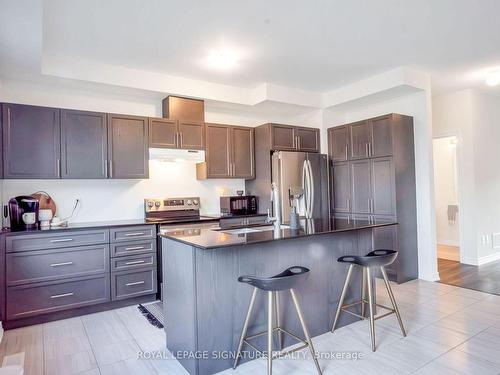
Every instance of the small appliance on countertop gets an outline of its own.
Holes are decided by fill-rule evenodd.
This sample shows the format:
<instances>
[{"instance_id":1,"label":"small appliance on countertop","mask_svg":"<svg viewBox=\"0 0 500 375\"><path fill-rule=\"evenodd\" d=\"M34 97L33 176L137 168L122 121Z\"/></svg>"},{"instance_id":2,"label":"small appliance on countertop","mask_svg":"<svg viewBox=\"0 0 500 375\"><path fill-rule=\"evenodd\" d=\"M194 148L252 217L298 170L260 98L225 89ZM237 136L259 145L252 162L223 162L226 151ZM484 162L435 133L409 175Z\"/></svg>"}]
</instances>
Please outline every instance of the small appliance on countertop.
<instances>
[{"instance_id":1,"label":"small appliance on countertop","mask_svg":"<svg viewBox=\"0 0 500 375\"><path fill-rule=\"evenodd\" d=\"M9 199L8 206L10 221L10 229L13 231L21 231L38 229L39 202L37 199L30 196L19 196Z\"/></svg>"},{"instance_id":2,"label":"small appliance on countertop","mask_svg":"<svg viewBox=\"0 0 500 375\"><path fill-rule=\"evenodd\" d=\"M254 195L241 195L234 196L220 196L220 209L222 217L229 216L235 216L256 215L258 212L258 198Z\"/></svg>"}]
</instances>

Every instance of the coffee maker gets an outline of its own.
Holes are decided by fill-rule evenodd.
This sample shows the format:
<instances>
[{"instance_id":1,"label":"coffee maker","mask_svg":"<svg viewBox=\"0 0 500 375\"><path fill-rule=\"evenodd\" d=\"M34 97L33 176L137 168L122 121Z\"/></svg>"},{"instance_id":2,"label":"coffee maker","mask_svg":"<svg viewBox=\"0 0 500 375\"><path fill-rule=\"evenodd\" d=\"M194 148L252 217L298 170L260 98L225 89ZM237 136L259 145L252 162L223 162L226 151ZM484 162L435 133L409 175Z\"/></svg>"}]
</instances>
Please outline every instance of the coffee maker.
<instances>
[{"instance_id":1,"label":"coffee maker","mask_svg":"<svg viewBox=\"0 0 500 375\"><path fill-rule=\"evenodd\" d=\"M10 199L8 204L9 208L10 225L11 231L18 231L38 229L38 223L39 201L31 196L17 196L17 197Z\"/></svg>"}]
</instances>

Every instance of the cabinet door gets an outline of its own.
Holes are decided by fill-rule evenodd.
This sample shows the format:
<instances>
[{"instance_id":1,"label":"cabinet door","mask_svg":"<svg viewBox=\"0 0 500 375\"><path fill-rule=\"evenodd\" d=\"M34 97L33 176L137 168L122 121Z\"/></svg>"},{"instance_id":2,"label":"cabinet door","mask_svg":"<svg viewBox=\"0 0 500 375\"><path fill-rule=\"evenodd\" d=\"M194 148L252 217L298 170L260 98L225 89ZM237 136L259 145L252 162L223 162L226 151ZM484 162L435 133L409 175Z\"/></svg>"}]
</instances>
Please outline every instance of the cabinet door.
<instances>
[{"instance_id":1,"label":"cabinet door","mask_svg":"<svg viewBox=\"0 0 500 375\"><path fill-rule=\"evenodd\" d=\"M371 160L360 160L358 161L354 161L350 163L351 185L351 192L352 206L351 211L354 213L370 213L370 202L372 189L371 188Z\"/></svg>"},{"instance_id":2,"label":"cabinet door","mask_svg":"<svg viewBox=\"0 0 500 375\"><path fill-rule=\"evenodd\" d=\"M4 174L4 178L21 179L45 178L50 179L60 177L60 109L14 104L2 104Z\"/></svg>"},{"instance_id":3,"label":"cabinet door","mask_svg":"<svg viewBox=\"0 0 500 375\"><path fill-rule=\"evenodd\" d=\"M240 127L233 127L232 130L231 146L232 156L232 173L233 177L240 178L251 179L255 177L254 156L254 131L252 128Z\"/></svg>"},{"instance_id":4,"label":"cabinet door","mask_svg":"<svg viewBox=\"0 0 500 375\"><path fill-rule=\"evenodd\" d=\"M332 187L331 188L331 201L332 211L336 213L346 213L350 212L350 181L349 164L347 162L343 163L333 164L331 168L332 173L331 174Z\"/></svg>"},{"instance_id":5,"label":"cabinet door","mask_svg":"<svg viewBox=\"0 0 500 375\"><path fill-rule=\"evenodd\" d=\"M393 162L392 157L387 157L385 158L380 158L372 159L371 163L372 189L372 197L371 208L373 214L382 215L395 215L395 183Z\"/></svg>"},{"instance_id":6,"label":"cabinet door","mask_svg":"<svg viewBox=\"0 0 500 375\"><path fill-rule=\"evenodd\" d=\"M328 142L329 156L332 161L348 161L348 140L349 142L348 127L346 126L340 126L328 130Z\"/></svg>"},{"instance_id":7,"label":"cabinet door","mask_svg":"<svg viewBox=\"0 0 500 375\"><path fill-rule=\"evenodd\" d=\"M107 131L106 114L93 112L66 110L61 110L61 170L62 178L107 178Z\"/></svg>"},{"instance_id":8,"label":"cabinet door","mask_svg":"<svg viewBox=\"0 0 500 375\"><path fill-rule=\"evenodd\" d=\"M158 148L177 148L178 138L178 132L177 121L168 119L160 118L149 118L149 147Z\"/></svg>"},{"instance_id":9,"label":"cabinet door","mask_svg":"<svg viewBox=\"0 0 500 375\"><path fill-rule=\"evenodd\" d=\"M113 114L108 116L108 145L109 175L111 178L124 179L144 179L149 177L148 122L147 117L143 117Z\"/></svg>"},{"instance_id":10,"label":"cabinet door","mask_svg":"<svg viewBox=\"0 0 500 375\"><path fill-rule=\"evenodd\" d=\"M355 159L366 158L369 156L369 144L371 141L371 124L367 121L363 121L358 123L350 125L350 153L351 159Z\"/></svg>"},{"instance_id":11,"label":"cabinet door","mask_svg":"<svg viewBox=\"0 0 500 375\"><path fill-rule=\"evenodd\" d=\"M179 133L179 140L178 147L182 149L205 149L205 123L201 122L193 122L179 121L178 129Z\"/></svg>"},{"instance_id":12,"label":"cabinet door","mask_svg":"<svg viewBox=\"0 0 500 375\"><path fill-rule=\"evenodd\" d=\"M207 174L207 178L227 178L231 177L231 127L226 125L210 124L206 124L206 135L207 147L206 152Z\"/></svg>"},{"instance_id":13,"label":"cabinet door","mask_svg":"<svg viewBox=\"0 0 500 375\"><path fill-rule=\"evenodd\" d=\"M296 150L296 146L295 127L291 126L284 125L272 124L271 127L271 146L273 150Z\"/></svg>"},{"instance_id":14,"label":"cabinet door","mask_svg":"<svg viewBox=\"0 0 500 375\"><path fill-rule=\"evenodd\" d=\"M372 126L372 130L373 138L370 149L370 156L377 157L384 156L388 156L392 155L392 130L391 115L377 118L371 120Z\"/></svg>"},{"instance_id":15,"label":"cabinet door","mask_svg":"<svg viewBox=\"0 0 500 375\"><path fill-rule=\"evenodd\" d=\"M320 147L319 143L320 143L319 129L311 128L296 128L297 146L298 150L308 152L319 152Z\"/></svg>"}]
</instances>

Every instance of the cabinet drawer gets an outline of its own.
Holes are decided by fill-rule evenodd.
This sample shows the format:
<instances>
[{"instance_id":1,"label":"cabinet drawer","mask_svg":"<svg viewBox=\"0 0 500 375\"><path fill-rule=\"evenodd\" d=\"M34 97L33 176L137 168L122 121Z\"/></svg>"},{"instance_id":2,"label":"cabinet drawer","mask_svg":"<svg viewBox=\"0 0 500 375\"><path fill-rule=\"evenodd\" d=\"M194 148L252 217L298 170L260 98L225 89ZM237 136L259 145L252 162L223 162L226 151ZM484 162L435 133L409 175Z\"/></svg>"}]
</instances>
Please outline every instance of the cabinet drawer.
<instances>
[{"instance_id":1,"label":"cabinet drawer","mask_svg":"<svg viewBox=\"0 0 500 375\"><path fill-rule=\"evenodd\" d=\"M57 232L15 235L9 236L6 237L6 251L10 252L36 250L63 248L86 245L103 244L109 242L109 229L100 229L98 230L72 231L62 230L61 232Z\"/></svg>"},{"instance_id":2,"label":"cabinet drawer","mask_svg":"<svg viewBox=\"0 0 500 375\"><path fill-rule=\"evenodd\" d=\"M157 289L157 277L156 268L150 268L152 269L137 271L125 271L115 272L111 274L111 286L112 300L118 300L130 298L138 296L156 293Z\"/></svg>"},{"instance_id":3,"label":"cabinet drawer","mask_svg":"<svg viewBox=\"0 0 500 375\"><path fill-rule=\"evenodd\" d=\"M156 267L156 253L150 253L143 255L136 255L124 257L120 257L111 259L111 271L117 271L135 269L147 267L151 268L152 266Z\"/></svg>"},{"instance_id":4,"label":"cabinet drawer","mask_svg":"<svg viewBox=\"0 0 500 375\"><path fill-rule=\"evenodd\" d=\"M62 310L110 301L109 286L109 273L106 274L69 279L63 282L57 281L11 287L7 287L7 319L17 319Z\"/></svg>"},{"instance_id":5,"label":"cabinet drawer","mask_svg":"<svg viewBox=\"0 0 500 375\"><path fill-rule=\"evenodd\" d=\"M8 286L17 285L28 283L55 280L62 278L91 275L100 273L109 272L109 245L91 245L93 246L76 247L65 249L45 250L9 253L6 257L6 277Z\"/></svg>"},{"instance_id":6,"label":"cabinet drawer","mask_svg":"<svg viewBox=\"0 0 500 375\"><path fill-rule=\"evenodd\" d=\"M110 229L111 242L121 242L138 240L143 239L156 239L156 225L142 225L140 226L132 226L116 228Z\"/></svg>"},{"instance_id":7,"label":"cabinet drawer","mask_svg":"<svg viewBox=\"0 0 500 375\"><path fill-rule=\"evenodd\" d=\"M123 243L117 243L111 244L111 256L114 257L133 255L137 254L141 254L151 252L156 252L156 239L151 240L143 241L138 241Z\"/></svg>"}]
</instances>

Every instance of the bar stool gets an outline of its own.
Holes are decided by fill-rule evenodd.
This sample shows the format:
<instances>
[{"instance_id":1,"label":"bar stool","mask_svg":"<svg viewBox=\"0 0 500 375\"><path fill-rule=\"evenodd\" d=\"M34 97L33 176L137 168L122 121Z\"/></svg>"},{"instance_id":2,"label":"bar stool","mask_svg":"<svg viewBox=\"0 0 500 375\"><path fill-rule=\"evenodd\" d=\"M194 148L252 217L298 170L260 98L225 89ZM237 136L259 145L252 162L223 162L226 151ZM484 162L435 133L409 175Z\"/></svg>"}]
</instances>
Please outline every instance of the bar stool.
<instances>
[{"instance_id":1,"label":"bar stool","mask_svg":"<svg viewBox=\"0 0 500 375\"><path fill-rule=\"evenodd\" d=\"M375 328L374 321L395 313L397 317L403 336L406 337L406 333L388 278L384 267L393 263L399 252L392 250L373 250L364 256L359 256L349 255L338 258L338 262L349 263L349 267L345 281L336 312L331 332L335 330L341 311L345 312L365 320L365 304L368 304L369 310L370 328L372 347L372 351L376 351L375 340ZM379 266L393 308L391 308L381 305L374 302L373 289L371 277L371 268ZM356 265L362 267L362 279L361 300L347 305L343 305L346 294L353 269ZM390 311L374 318L374 311L375 305ZM361 316L346 309L361 303ZM368 289L368 301L366 301L366 289Z\"/></svg>"},{"instance_id":2,"label":"bar stool","mask_svg":"<svg viewBox=\"0 0 500 375\"><path fill-rule=\"evenodd\" d=\"M295 292L293 288L305 279L310 269L299 266L293 266L278 274L269 278L250 276L239 276L238 282L246 283L254 287L249 306L244 323L235 359L233 369L237 367L243 345L246 344L259 353L267 358L267 371L268 375L272 375L272 361L299 350L309 347L312 356L317 370L320 375L322 374L306 324ZM279 296L277 292L290 291L291 296L305 337L305 341L284 329L280 326L279 315ZM268 300L268 326L267 331L261 332L250 336L246 336L258 289L267 292ZM303 343L303 345L288 351L282 353L282 332ZM249 340L262 336L267 334L267 352L263 352L250 343ZM278 332L278 337L280 350L277 354L273 354L273 333ZM276 318L276 327L273 327L273 311Z\"/></svg>"}]
</instances>

